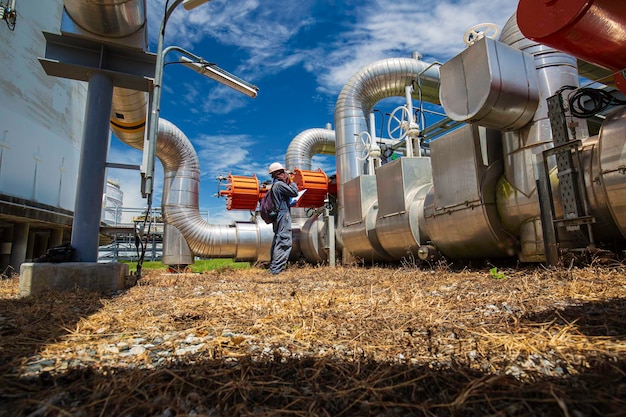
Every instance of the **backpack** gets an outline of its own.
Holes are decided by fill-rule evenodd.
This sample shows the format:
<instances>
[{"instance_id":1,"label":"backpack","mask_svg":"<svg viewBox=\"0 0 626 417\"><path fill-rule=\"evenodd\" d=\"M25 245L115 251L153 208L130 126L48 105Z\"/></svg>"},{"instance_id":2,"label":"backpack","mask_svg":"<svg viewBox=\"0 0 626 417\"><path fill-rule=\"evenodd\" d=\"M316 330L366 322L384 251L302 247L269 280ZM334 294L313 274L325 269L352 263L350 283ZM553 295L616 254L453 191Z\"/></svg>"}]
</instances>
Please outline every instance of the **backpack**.
<instances>
[{"instance_id":1,"label":"backpack","mask_svg":"<svg viewBox=\"0 0 626 417\"><path fill-rule=\"evenodd\" d=\"M260 210L259 210L261 218L265 221L266 224L271 224L277 218L278 212L276 208L275 203L273 196L272 187L266 193L262 199L260 203Z\"/></svg>"}]
</instances>

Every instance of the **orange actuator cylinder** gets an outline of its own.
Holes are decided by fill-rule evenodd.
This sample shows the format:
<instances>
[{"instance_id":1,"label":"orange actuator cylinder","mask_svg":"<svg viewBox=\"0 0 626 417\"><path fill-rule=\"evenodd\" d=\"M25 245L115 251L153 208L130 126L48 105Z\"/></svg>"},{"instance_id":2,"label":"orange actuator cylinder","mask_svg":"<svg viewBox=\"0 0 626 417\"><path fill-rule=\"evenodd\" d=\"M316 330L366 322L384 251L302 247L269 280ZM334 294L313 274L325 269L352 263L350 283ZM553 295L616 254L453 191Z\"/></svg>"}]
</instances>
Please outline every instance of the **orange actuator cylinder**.
<instances>
[{"instance_id":1,"label":"orange actuator cylinder","mask_svg":"<svg viewBox=\"0 0 626 417\"><path fill-rule=\"evenodd\" d=\"M226 197L226 206L228 210L255 210L259 202L268 190L269 186L265 186L260 187L256 175L251 177L245 176L237 176L232 174L228 176L225 190L220 190L220 195ZM329 184L328 176L320 169L313 171L302 170L295 168L291 178L298 186L298 190L307 190L298 201L295 206L303 208L320 207L324 205L325 198L333 184Z\"/></svg>"},{"instance_id":2,"label":"orange actuator cylinder","mask_svg":"<svg viewBox=\"0 0 626 417\"><path fill-rule=\"evenodd\" d=\"M228 210L255 210L258 204L260 192L258 179L255 175L251 177L243 176L229 175L227 181L227 186L226 190L220 190L220 196L226 196L226 206Z\"/></svg>"},{"instance_id":3,"label":"orange actuator cylinder","mask_svg":"<svg viewBox=\"0 0 626 417\"><path fill-rule=\"evenodd\" d=\"M324 205L324 201L328 192L328 178L324 172L320 169L317 171L313 171L301 170L295 167L293 179L297 183L300 190L306 189L306 191L298 201L295 207L308 208L316 208Z\"/></svg>"}]
</instances>

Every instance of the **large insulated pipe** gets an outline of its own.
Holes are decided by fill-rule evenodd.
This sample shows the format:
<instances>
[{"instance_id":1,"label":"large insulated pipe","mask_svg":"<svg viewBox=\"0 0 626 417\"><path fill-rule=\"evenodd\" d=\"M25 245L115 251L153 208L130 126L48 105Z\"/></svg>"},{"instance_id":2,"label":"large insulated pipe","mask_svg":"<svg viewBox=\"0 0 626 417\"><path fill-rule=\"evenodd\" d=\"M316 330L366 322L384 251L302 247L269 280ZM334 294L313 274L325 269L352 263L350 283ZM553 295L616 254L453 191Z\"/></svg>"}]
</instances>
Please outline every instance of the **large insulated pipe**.
<instances>
[{"instance_id":1,"label":"large insulated pipe","mask_svg":"<svg viewBox=\"0 0 626 417\"><path fill-rule=\"evenodd\" d=\"M162 162L165 173L164 189L162 196L163 214L167 223L180 231L192 252L191 256L224 257L247 261L268 260L272 236L271 227L252 223L236 223L231 226L210 225L199 215L199 188L200 170L197 156L192 145L182 131L166 120L160 119L157 143L157 156ZM145 0L101 0L97 2L93 0L65 0L65 6L69 15L85 30L102 36L121 37L134 33L145 25ZM144 134L146 119L147 100L146 93L114 87L111 118L111 128L121 141L137 149L143 149Z\"/></svg>"},{"instance_id":2,"label":"large insulated pipe","mask_svg":"<svg viewBox=\"0 0 626 417\"><path fill-rule=\"evenodd\" d=\"M184 237L195 255L216 258L231 258L242 261L256 261L268 254L272 239L271 226L262 227L258 224L238 222L230 226L209 224L200 216L198 203L199 199L200 168L198 159L191 143L180 129L163 119L160 118L157 145L157 155L163 164L165 174L162 204L165 221L178 229Z\"/></svg>"},{"instance_id":3,"label":"large insulated pipe","mask_svg":"<svg viewBox=\"0 0 626 417\"><path fill-rule=\"evenodd\" d=\"M336 157L338 189L338 226L337 231L344 249L344 263L353 252L348 242L343 241L344 219L345 215L344 186L347 182L363 174L363 164L358 158L361 145L360 133L369 131L366 121L370 112L376 103L385 98L397 96L404 97L406 92L406 86L415 85L414 96L431 103L439 103L439 67L414 58L391 58L377 61L366 66L355 73L341 90L336 104L334 116L336 129ZM359 245L366 234L371 242L367 249L358 252L362 258L384 258L389 257L380 251L377 238L368 231L357 230L352 234L359 237L350 240ZM368 224L373 222L364 221Z\"/></svg>"},{"instance_id":4,"label":"large insulated pipe","mask_svg":"<svg viewBox=\"0 0 626 417\"><path fill-rule=\"evenodd\" d=\"M292 171L296 168L303 170L311 170L313 156L318 154L335 155L335 132L328 123L326 128L314 128L303 131L294 137L291 141L286 152L285 163L286 168ZM292 220L292 229L294 237L294 250L292 250L292 256L298 256L303 255L307 260L311 261L310 256L302 251L311 246L307 242L312 239L304 228L305 223L309 220L306 209L302 208L291 208Z\"/></svg>"},{"instance_id":5,"label":"large insulated pipe","mask_svg":"<svg viewBox=\"0 0 626 417\"><path fill-rule=\"evenodd\" d=\"M335 131L329 128L314 128L303 131L293 138L289 145L286 153L285 162L286 168L289 170L296 168L303 170L311 170L312 162L312 156L320 154L331 155L335 155Z\"/></svg>"},{"instance_id":6,"label":"large insulated pipe","mask_svg":"<svg viewBox=\"0 0 626 417\"><path fill-rule=\"evenodd\" d=\"M521 0L518 5L517 12L517 20L521 31L527 38L563 51L583 60L609 69L617 73L626 68L626 2L618 0ZM623 74L615 78L622 91L626 93L626 85Z\"/></svg>"},{"instance_id":7,"label":"large insulated pipe","mask_svg":"<svg viewBox=\"0 0 626 417\"><path fill-rule=\"evenodd\" d=\"M304 170L311 170L312 166L312 158L316 155L336 155L336 133L329 125L325 128L314 128L305 130L293 138L289 145L286 153L285 164L287 169L290 170L297 168ZM395 140L384 138L377 138L377 142L393 148L402 152L404 151L404 145Z\"/></svg>"},{"instance_id":8,"label":"large insulated pipe","mask_svg":"<svg viewBox=\"0 0 626 417\"><path fill-rule=\"evenodd\" d=\"M156 155L164 167L164 187L162 195L162 206L164 218L167 224L175 227L184 237L194 255L216 258L230 258L243 261L267 260L272 237L271 227L252 223L237 223L228 226L208 224L201 216L199 210L199 197L200 167L197 155L191 143L181 130L168 121L161 118L159 124ZM114 96L115 106L111 126L121 141L137 149L143 149L143 131L142 127L145 123L145 108L140 107L146 102L140 99L144 93L136 94L129 90L120 89ZM124 115L124 123L117 118ZM134 126L131 120L134 115L135 121Z\"/></svg>"},{"instance_id":9,"label":"large insulated pipe","mask_svg":"<svg viewBox=\"0 0 626 417\"><path fill-rule=\"evenodd\" d=\"M404 97L406 86L413 84L418 85L418 76L421 87L421 97L423 101L439 104L439 67L413 58L391 58L377 61L366 66L353 75L340 92L336 105L334 115L336 130L336 150L338 183L340 187L348 181L363 173L362 161L358 159L358 146L361 146L359 136L361 132L369 131L366 121L370 112L376 103L385 98L397 96ZM414 99L419 96L418 88L414 88Z\"/></svg>"},{"instance_id":10,"label":"large insulated pipe","mask_svg":"<svg viewBox=\"0 0 626 417\"><path fill-rule=\"evenodd\" d=\"M76 24L87 31L100 36L116 38L124 37L133 34L143 27L146 21L145 0L64 0L64 6L68 14Z\"/></svg>"},{"instance_id":11,"label":"large insulated pipe","mask_svg":"<svg viewBox=\"0 0 626 417\"><path fill-rule=\"evenodd\" d=\"M313 156L318 154L335 155L335 133L328 123L327 128L314 128L305 130L294 137L291 141L286 152L285 165L288 170L292 171L296 168L303 170L311 170ZM301 240L306 237L302 235L301 231L304 224L308 218L306 209L300 208L291 208L292 220L292 227L294 238L294 250L292 250L292 256L299 256L301 253Z\"/></svg>"},{"instance_id":12,"label":"large insulated pipe","mask_svg":"<svg viewBox=\"0 0 626 417\"><path fill-rule=\"evenodd\" d=\"M503 132L504 168L505 174L497 183L497 205L504 225L514 235L520 237L521 245L520 260L527 262L540 262L544 260L543 238L541 233L540 212L536 190L536 181L532 168L537 154L553 146L550 120L548 116L546 99L554 94L564 85L579 86L579 80L576 59L568 54L527 39L520 31L514 14L504 25L499 41L534 56L538 85L541 99L532 121L519 130ZM576 138L582 140L589 137L586 120L576 119Z\"/></svg>"}]
</instances>

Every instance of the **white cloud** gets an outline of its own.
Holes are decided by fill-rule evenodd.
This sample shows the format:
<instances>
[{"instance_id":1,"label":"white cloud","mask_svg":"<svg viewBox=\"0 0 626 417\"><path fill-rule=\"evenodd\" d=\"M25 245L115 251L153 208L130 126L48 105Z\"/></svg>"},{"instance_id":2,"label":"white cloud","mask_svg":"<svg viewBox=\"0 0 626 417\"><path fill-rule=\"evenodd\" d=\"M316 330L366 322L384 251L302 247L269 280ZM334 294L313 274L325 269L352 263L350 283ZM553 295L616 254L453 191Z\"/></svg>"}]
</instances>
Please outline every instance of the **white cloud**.
<instances>
[{"instance_id":1,"label":"white cloud","mask_svg":"<svg viewBox=\"0 0 626 417\"><path fill-rule=\"evenodd\" d=\"M254 146L254 142L248 135L209 135L203 134L194 139L194 144L200 163L200 165L203 169L202 176L214 176L226 173L227 175L230 171L241 172L246 172L250 159L250 149Z\"/></svg>"},{"instance_id":2,"label":"white cloud","mask_svg":"<svg viewBox=\"0 0 626 417\"><path fill-rule=\"evenodd\" d=\"M357 9L358 19L351 29L340 34L335 42L331 51L316 50L317 59L309 61L305 68L319 75L320 91L336 95L351 76L364 66L379 59L402 56L409 57L416 51L421 53L425 60L445 62L465 48L463 41L463 35L468 28L479 23L494 22L501 28L515 10L516 0L475 0L471 2L455 3L448 1L435 1L425 2L405 1L391 2L379 1L367 3Z\"/></svg>"},{"instance_id":3,"label":"white cloud","mask_svg":"<svg viewBox=\"0 0 626 417\"><path fill-rule=\"evenodd\" d=\"M463 34L470 27L479 23L494 22L501 28L515 10L518 0L474 0L467 2L452 0L397 0L393 2L378 0L347 2L303 0L298 2L271 0L247 0L235 2L223 0L214 0L191 11L176 10L172 15L166 31L169 40L184 47L191 47L207 37L238 50L242 58L241 65L234 70L257 81L266 76L297 65L316 75L319 85L318 91L335 96L348 79L360 68L378 59L400 56L410 56L413 51L420 51L425 59L445 61L464 49ZM298 36L311 35L308 30L325 21L337 21L338 32L329 38L320 38L304 49L298 44ZM158 31L156 27L163 13L163 0L148 2L150 31L154 40ZM242 108L244 101L234 102L227 96L229 106L214 106L224 112ZM310 15L314 9L326 11L323 15ZM221 97L216 97L214 102L223 103ZM212 94L221 94L213 90Z\"/></svg>"},{"instance_id":4,"label":"white cloud","mask_svg":"<svg viewBox=\"0 0 626 417\"><path fill-rule=\"evenodd\" d=\"M334 156L326 155L314 155L311 162L311 166L312 170L320 169L329 176L336 173L336 164Z\"/></svg>"}]
</instances>

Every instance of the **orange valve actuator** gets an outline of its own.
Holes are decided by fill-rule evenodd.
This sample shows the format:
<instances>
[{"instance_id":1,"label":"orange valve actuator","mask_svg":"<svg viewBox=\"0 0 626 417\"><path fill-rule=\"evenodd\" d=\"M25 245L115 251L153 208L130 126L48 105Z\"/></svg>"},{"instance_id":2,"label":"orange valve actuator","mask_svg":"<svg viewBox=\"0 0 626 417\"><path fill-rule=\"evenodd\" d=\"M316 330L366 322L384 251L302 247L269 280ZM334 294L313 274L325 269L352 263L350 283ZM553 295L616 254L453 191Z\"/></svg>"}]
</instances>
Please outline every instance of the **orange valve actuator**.
<instances>
[{"instance_id":1,"label":"orange valve actuator","mask_svg":"<svg viewBox=\"0 0 626 417\"><path fill-rule=\"evenodd\" d=\"M259 183L256 175L251 177L243 176L238 176L229 174L227 181L227 185L225 190L220 190L220 196L226 196L226 206L228 210L256 210L260 197Z\"/></svg>"},{"instance_id":2,"label":"orange valve actuator","mask_svg":"<svg viewBox=\"0 0 626 417\"><path fill-rule=\"evenodd\" d=\"M316 208L324 205L324 201L328 192L328 178L324 172L320 169L316 171L301 170L295 167L293 178L294 182L296 182L300 191L306 189L306 191L298 201L295 207L308 208Z\"/></svg>"}]
</instances>

